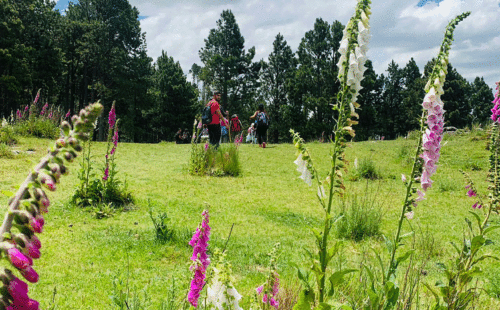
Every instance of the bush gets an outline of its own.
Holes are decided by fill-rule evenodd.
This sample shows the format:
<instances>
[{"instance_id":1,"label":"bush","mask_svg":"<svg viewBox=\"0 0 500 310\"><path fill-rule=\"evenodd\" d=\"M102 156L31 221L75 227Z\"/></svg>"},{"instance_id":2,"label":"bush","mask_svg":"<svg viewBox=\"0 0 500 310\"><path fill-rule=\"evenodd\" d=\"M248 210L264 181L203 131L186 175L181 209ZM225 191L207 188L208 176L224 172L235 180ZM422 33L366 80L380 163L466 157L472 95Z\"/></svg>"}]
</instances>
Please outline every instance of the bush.
<instances>
[{"instance_id":1,"label":"bush","mask_svg":"<svg viewBox=\"0 0 500 310\"><path fill-rule=\"evenodd\" d=\"M73 195L71 202L76 205L81 207L96 206L103 204L107 205L108 207L119 208L134 202L133 196L128 190L126 184L122 185L121 182L113 178L107 180L106 184L99 178L91 180L87 185L82 182ZM97 215L98 219L103 217Z\"/></svg>"},{"instance_id":2,"label":"bush","mask_svg":"<svg viewBox=\"0 0 500 310\"><path fill-rule=\"evenodd\" d=\"M380 227L383 215L381 210L381 206L376 202L374 197L370 197L368 188L367 187L364 196L360 198L356 195L342 201L341 208L341 212L337 220L335 228L335 234L337 238L349 239L357 242L362 240L365 238L380 235Z\"/></svg>"},{"instance_id":3,"label":"bush","mask_svg":"<svg viewBox=\"0 0 500 310\"><path fill-rule=\"evenodd\" d=\"M196 144L192 144L190 163L188 169L190 174L195 175L229 176L238 176L241 172L241 167L239 159L238 147L233 144L222 145L217 149L200 144Z\"/></svg>"},{"instance_id":4,"label":"bush","mask_svg":"<svg viewBox=\"0 0 500 310\"><path fill-rule=\"evenodd\" d=\"M12 145L18 143L13 127L7 124L4 127L3 123L0 129L0 143L6 145Z\"/></svg>"},{"instance_id":5,"label":"bush","mask_svg":"<svg viewBox=\"0 0 500 310\"><path fill-rule=\"evenodd\" d=\"M14 126L14 132L19 135L24 136L31 136L35 137L44 138L55 139L59 137L60 131L59 126L50 119L38 118L34 118L31 120L25 120L17 122Z\"/></svg>"},{"instance_id":6,"label":"bush","mask_svg":"<svg viewBox=\"0 0 500 310\"><path fill-rule=\"evenodd\" d=\"M1 143L0 144L0 158L13 158L14 156L11 149L8 145Z\"/></svg>"},{"instance_id":7,"label":"bush","mask_svg":"<svg viewBox=\"0 0 500 310\"><path fill-rule=\"evenodd\" d=\"M358 165L356 162L353 171L352 169L353 173L350 179L353 181L357 181L361 178L368 179L373 179L371 180L379 179L381 178L380 174L377 170L373 161L374 160L368 159L361 159Z\"/></svg>"}]
</instances>

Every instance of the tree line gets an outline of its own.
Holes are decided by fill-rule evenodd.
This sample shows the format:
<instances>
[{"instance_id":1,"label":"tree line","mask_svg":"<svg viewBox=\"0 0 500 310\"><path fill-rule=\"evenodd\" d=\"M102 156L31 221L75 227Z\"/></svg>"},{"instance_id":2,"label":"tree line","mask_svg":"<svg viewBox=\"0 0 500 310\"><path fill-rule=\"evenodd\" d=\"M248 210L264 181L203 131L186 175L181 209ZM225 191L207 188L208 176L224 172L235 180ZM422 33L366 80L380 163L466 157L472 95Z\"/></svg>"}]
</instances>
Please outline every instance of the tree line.
<instances>
[{"instance_id":1,"label":"tree line","mask_svg":"<svg viewBox=\"0 0 500 310\"><path fill-rule=\"evenodd\" d=\"M230 10L224 10L198 52L203 65L193 64L189 71L192 77L190 82L179 64L165 51L154 61L148 56L145 35L140 28L139 11L126 0L82 0L70 4L64 16L54 10L55 2L48 0L0 0L0 114L7 117L33 100L37 92L41 89L41 100L60 107L64 111L76 111L90 103L100 100L107 113L114 101L120 120L120 130L123 141L146 142L171 141L178 128L191 128L193 121L214 90L222 91L222 109L238 115L245 122L260 103L264 103L271 119L270 142L290 141L288 130L292 127L306 139L327 138L333 129L334 112L331 107L334 102L339 85L337 78L338 49L344 26L338 21L330 22L317 18L313 29L306 31L295 53L280 32L276 36L268 60L255 60L255 47L245 49L245 41L234 15ZM359 124L356 129L356 140L363 140L377 135L392 139L418 127L417 120L421 112L424 83L434 60L429 60L422 73L412 58L403 68L393 61L382 75L375 73L371 61L366 61L367 68L358 101L361 106ZM445 93L446 126L464 127L487 122L493 93L481 76L469 83L450 64L444 87ZM103 140L106 134L106 121L100 120L95 139Z\"/></svg>"}]
</instances>

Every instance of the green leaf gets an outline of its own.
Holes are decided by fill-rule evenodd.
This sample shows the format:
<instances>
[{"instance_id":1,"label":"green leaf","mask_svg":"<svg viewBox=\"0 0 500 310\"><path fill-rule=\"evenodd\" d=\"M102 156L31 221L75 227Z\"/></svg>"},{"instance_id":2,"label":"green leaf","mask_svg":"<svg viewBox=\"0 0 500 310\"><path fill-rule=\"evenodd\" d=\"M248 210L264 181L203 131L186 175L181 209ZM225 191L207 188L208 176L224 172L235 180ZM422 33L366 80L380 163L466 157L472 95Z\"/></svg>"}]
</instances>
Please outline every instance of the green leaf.
<instances>
[{"instance_id":1,"label":"green leaf","mask_svg":"<svg viewBox=\"0 0 500 310\"><path fill-rule=\"evenodd\" d=\"M294 305L293 310L309 310L311 309L311 305L314 301L314 292L311 290L302 290L299 295L298 302Z\"/></svg>"},{"instance_id":2,"label":"green leaf","mask_svg":"<svg viewBox=\"0 0 500 310\"><path fill-rule=\"evenodd\" d=\"M404 255L400 256L397 258L397 262L398 264L405 261L407 259L416 251L414 249L410 249L412 250L407 251Z\"/></svg>"},{"instance_id":3,"label":"green leaf","mask_svg":"<svg viewBox=\"0 0 500 310\"><path fill-rule=\"evenodd\" d=\"M450 242L453 247L454 247L457 252L458 255L460 255L461 251L458 247L454 242Z\"/></svg>"},{"instance_id":4,"label":"green leaf","mask_svg":"<svg viewBox=\"0 0 500 310\"><path fill-rule=\"evenodd\" d=\"M437 292L427 283L426 282L422 282L425 287L431 292L434 297L436 301L436 306L439 305L439 296Z\"/></svg>"},{"instance_id":5,"label":"green leaf","mask_svg":"<svg viewBox=\"0 0 500 310\"><path fill-rule=\"evenodd\" d=\"M400 236L400 239L403 239L414 235L414 231L412 231L410 232Z\"/></svg>"},{"instance_id":6,"label":"green leaf","mask_svg":"<svg viewBox=\"0 0 500 310\"><path fill-rule=\"evenodd\" d=\"M4 190L2 190L1 193L6 196L9 197L9 198L14 196L14 193L10 191Z\"/></svg>"},{"instance_id":7,"label":"green leaf","mask_svg":"<svg viewBox=\"0 0 500 310\"><path fill-rule=\"evenodd\" d=\"M473 230L471 221L467 218L465 218L465 220L471 232L473 232Z\"/></svg>"},{"instance_id":8,"label":"green leaf","mask_svg":"<svg viewBox=\"0 0 500 310\"><path fill-rule=\"evenodd\" d=\"M475 252L480 249L479 248L483 246L486 240L483 235L478 235L473 238L471 244L471 251L473 252Z\"/></svg>"},{"instance_id":9,"label":"green leaf","mask_svg":"<svg viewBox=\"0 0 500 310\"><path fill-rule=\"evenodd\" d=\"M484 260L488 258L493 259L499 261L500 261L500 258L496 257L498 256L488 255L483 255L481 256L475 260L474 261L472 264L473 265L477 264L479 262Z\"/></svg>"},{"instance_id":10,"label":"green leaf","mask_svg":"<svg viewBox=\"0 0 500 310\"><path fill-rule=\"evenodd\" d=\"M316 310L331 310L332 308L332 306L328 304L324 303L320 303L316 308L313 309Z\"/></svg>"},{"instance_id":11,"label":"green leaf","mask_svg":"<svg viewBox=\"0 0 500 310\"><path fill-rule=\"evenodd\" d=\"M478 227L481 227L481 220L478 214L472 211L469 211L469 213L470 213L475 217L478 224Z\"/></svg>"},{"instance_id":12,"label":"green leaf","mask_svg":"<svg viewBox=\"0 0 500 310\"><path fill-rule=\"evenodd\" d=\"M345 269L347 270L338 271L334 273L329 277L329 281L331 285L330 289L328 293L329 296L332 296L334 292L334 288L338 286L339 284L343 283L344 279L344 275L357 271L356 269Z\"/></svg>"},{"instance_id":13,"label":"green leaf","mask_svg":"<svg viewBox=\"0 0 500 310\"><path fill-rule=\"evenodd\" d=\"M500 225L495 225L493 226L487 227L483 232L484 235L488 234L487 233L499 228L500 228Z\"/></svg>"}]
</instances>

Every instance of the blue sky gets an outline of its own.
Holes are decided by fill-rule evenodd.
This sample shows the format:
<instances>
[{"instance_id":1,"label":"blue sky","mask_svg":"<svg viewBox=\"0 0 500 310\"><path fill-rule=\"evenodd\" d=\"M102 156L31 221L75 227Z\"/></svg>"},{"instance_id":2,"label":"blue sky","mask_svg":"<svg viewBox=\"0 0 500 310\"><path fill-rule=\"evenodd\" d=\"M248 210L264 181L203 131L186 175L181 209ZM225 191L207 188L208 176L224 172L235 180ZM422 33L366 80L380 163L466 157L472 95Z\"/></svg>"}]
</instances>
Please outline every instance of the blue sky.
<instances>
[{"instance_id":1,"label":"blue sky","mask_svg":"<svg viewBox=\"0 0 500 310\"><path fill-rule=\"evenodd\" d=\"M242 34L245 39L245 48L256 47L256 55L254 60L266 59L272 51L273 40L280 32L295 51L306 31L313 29L315 20L320 17L330 23L337 20L345 24L352 15L356 0L251 0L129 0L130 4L138 8L141 16L141 30L146 33L148 53L154 60L161 55L162 50L181 64L186 74L193 63L202 64L197 53L203 46L210 30L215 27L222 11L229 9L234 13ZM371 31L371 39L368 54L378 75L384 73L388 64L392 59L402 67L413 57L422 71L426 63L437 55L447 23L461 12L472 11L471 15L456 28L454 41L450 55L450 63L470 82L477 76L483 76L490 87L494 88L496 81L500 80L500 60L498 56L500 49L500 33L497 20L500 15L499 0L385 0L372 2ZM68 5L69 0L58 0L55 8L63 11Z\"/></svg>"}]
</instances>

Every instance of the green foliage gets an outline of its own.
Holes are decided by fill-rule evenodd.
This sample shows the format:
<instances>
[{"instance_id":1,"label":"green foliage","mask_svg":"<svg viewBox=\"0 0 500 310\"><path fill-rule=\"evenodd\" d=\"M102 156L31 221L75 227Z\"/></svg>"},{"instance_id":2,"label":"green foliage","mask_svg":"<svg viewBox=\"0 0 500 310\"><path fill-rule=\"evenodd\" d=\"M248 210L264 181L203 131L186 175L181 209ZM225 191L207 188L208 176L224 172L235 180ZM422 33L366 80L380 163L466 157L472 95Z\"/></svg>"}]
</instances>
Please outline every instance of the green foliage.
<instances>
[{"instance_id":1,"label":"green foliage","mask_svg":"<svg viewBox=\"0 0 500 310\"><path fill-rule=\"evenodd\" d=\"M380 173L376 167L374 161L370 159L361 159L358 164L354 168L351 175L350 179L354 181L361 179L359 178L369 179L373 180L382 178Z\"/></svg>"},{"instance_id":2,"label":"green foliage","mask_svg":"<svg viewBox=\"0 0 500 310\"><path fill-rule=\"evenodd\" d=\"M241 167L239 157L238 146L231 144L222 144L216 149L212 147L208 147L205 145L192 143L190 162L188 169L190 174L195 175L226 176L238 176L241 172Z\"/></svg>"},{"instance_id":3,"label":"green foliage","mask_svg":"<svg viewBox=\"0 0 500 310\"><path fill-rule=\"evenodd\" d=\"M11 149L8 145L1 143L0 144L0 158L13 158L14 156Z\"/></svg>"},{"instance_id":4,"label":"green foliage","mask_svg":"<svg viewBox=\"0 0 500 310\"><path fill-rule=\"evenodd\" d=\"M3 123L0 129L0 144L9 145L17 144L18 140L14 131L13 127L8 124L7 123L4 127Z\"/></svg>"},{"instance_id":5,"label":"green foliage","mask_svg":"<svg viewBox=\"0 0 500 310\"><path fill-rule=\"evenodd\" d=\"M49 119L35 117L29 120L23 120L19 122L15 123L14 128L15 133L22 136L27 136L43 138L54 139L58 137L60 132L59 126L53 121Z\"/></svg>"},{"instance_id":6,"label":"green foliage","mask_svg":"<svg viewBox=\"0 0 500 310\"><path fill-rule=\"evenodd\" d=\"M154 212L150 201L148 201L149 209L148 213L149 213L152 222L154 227L155 237L156 242L165 243L173 239L174 235L174 230L169 227L170 220L166 212L160 213L158 215L154 215Z\"/></svg>"},{"instance_id":7,"label":"green foliage","mask_svg":"<svg viewBox=\"0 0 500 310\"><path fill-rule=\"evenodd\" d=\"M349 196L349 197L342 200L341 208L339 216L334 227L335 235L338 238L352 240L358 242L366 238L378 236L380 235L380 228L383 217L383 215L380 204L377 203L375 194L370 192L368 185L362 197L358 197L358 195Z\"/></svg>"}]
</instances>

